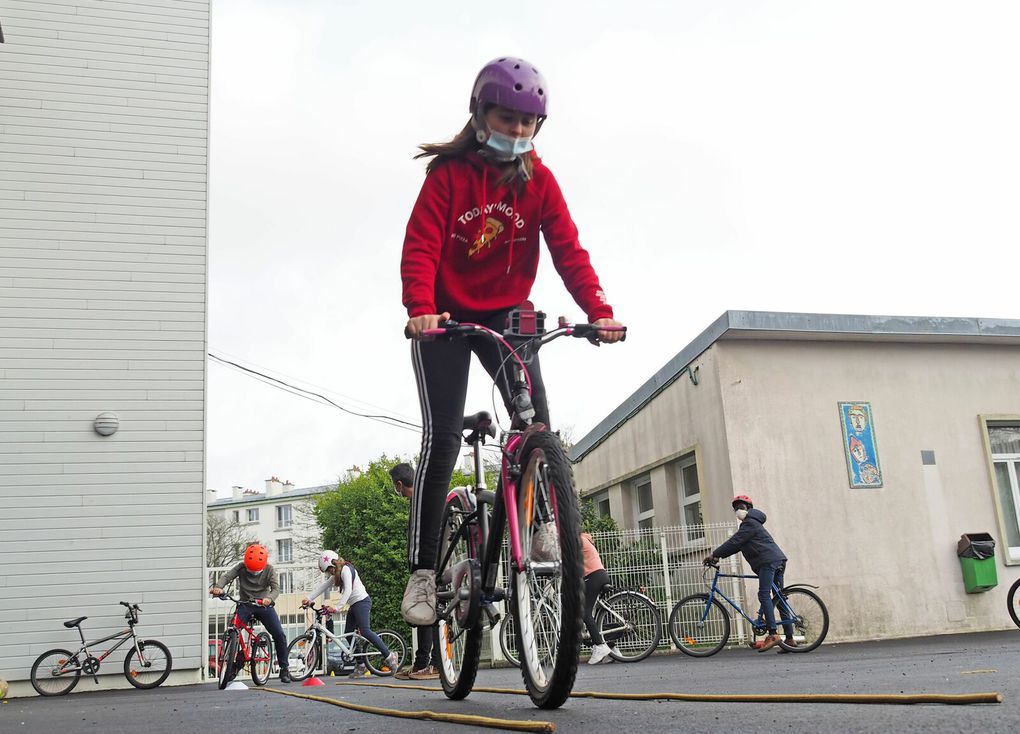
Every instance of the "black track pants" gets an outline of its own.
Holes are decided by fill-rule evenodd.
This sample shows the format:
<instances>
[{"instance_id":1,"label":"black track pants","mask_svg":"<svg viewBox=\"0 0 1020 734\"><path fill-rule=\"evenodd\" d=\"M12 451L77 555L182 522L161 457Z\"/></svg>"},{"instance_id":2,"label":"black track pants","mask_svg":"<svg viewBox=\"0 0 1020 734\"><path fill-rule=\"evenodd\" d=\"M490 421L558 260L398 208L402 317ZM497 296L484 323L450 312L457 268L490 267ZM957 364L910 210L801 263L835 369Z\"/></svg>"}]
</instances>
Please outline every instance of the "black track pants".
<instances>
[{"instance_id":1,"label":"black track pants","mask_svg":"<svg viewBox=\"0 0 1020 734\"><path fill-rule=\"evenodd\" d=\"M422 568L433 569L436 561L442 511L463 440L462 430L469 370L472 352L477 355L483 366L499 387L505 406L509 400L512 369L500 370L506 350L481 335L449 340L414 341L411 348L412 360L419 396L423 426L421 457L415 474L408 533L409 566L412 571ZM537 355L528 367L532 385L532 400L536 413L534 421L549 424L548 407ZM499 313L481 323L502 334L506 313Z\"/></svg>"}]
</instances>

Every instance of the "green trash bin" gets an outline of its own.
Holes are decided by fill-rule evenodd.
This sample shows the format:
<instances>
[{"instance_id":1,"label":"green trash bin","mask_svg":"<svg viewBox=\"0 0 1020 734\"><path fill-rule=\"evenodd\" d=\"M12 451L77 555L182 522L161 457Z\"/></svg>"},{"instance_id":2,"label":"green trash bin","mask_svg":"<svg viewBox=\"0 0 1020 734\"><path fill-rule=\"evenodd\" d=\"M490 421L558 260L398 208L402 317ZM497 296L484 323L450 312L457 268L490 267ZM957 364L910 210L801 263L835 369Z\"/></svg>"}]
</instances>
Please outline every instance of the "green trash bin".
<instances>
[{"instance_id":1,"label":"green trash bin","mask_svg":"<svg viewBox=\"0 0 1020 734\"><path fill-rule=\"evenodd\" d=\"M957 552L960 562L965 589L966 593L979 593L987 591L997 586L997 572L994 555L995 542L991 535L986 533L973 533L962 535L958 545Z\"/></svg>"}]
</instances>

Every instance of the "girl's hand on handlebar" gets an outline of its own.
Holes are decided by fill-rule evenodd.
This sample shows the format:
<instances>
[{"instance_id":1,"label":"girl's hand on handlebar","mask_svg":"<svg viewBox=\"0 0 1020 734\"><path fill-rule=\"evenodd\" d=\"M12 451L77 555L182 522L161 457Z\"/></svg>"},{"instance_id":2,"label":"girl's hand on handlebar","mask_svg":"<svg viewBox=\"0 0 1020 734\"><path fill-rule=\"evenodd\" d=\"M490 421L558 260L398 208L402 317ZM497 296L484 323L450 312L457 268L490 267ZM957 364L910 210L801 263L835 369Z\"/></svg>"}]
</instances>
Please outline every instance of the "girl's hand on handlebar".
<instances>
[{"instance_id":1,"label":"girl's hand on handlebar","mask_svg":"<svg viewBox=\"0 0 1020 734\"><path fill-rule=\"evenodd\" d=\"M449 311L441 314L429 314L412 317L408 321L405 327L404 333L406 338L411 339L421 339L424 331L437 328L444 322L450 319Z\"/></svg>"},{"instance_id":2,"label":"girl's hand on handlebar","mask_svg":"<svg viewBox=\"0 0 1020 734\"><path fill-rule=\"evenodd\" d=\"M301 606L302 608L306 608L312 605L313 603L311 599L305 598L301 600Z\"/></svg>"},{"instance_id":3,"label":"girl's hand on handlebar","mask_svg":"<svg viewBox=\"0 0 1020 734\"><path fill-rule=\"evenodd\" d=\"M625 338L626 332L622 331L611 331L599 330L597 334L599 341L605 343L613 343L621 341ZM592 322L596 326L619 327L623 327L623 324L613 319L608 318L604 318Z\"/></svg>"},{"instance_id":4,"label":"girl's hand on handlebar","mask_svg":"<svg viewBox=\"0 0 1020 734\"><path fill-rule=\"evenodd\" d=\"M223 592L223 589L215 586L210 588L209 592L211 596L218 597L222 596Z\"/></svg>"},{"instance_id":5,"label":"girl's hand on handlebar","mask_svg":"<svg viewBox=\"0 0 1020 734\"><path fill-rule=\"evenodd\" d=\"M323 605L323 607L322 607L326 612L330 614L334 614L337 612L337 608L335 606Z\"/></svg>"}]
</instances>

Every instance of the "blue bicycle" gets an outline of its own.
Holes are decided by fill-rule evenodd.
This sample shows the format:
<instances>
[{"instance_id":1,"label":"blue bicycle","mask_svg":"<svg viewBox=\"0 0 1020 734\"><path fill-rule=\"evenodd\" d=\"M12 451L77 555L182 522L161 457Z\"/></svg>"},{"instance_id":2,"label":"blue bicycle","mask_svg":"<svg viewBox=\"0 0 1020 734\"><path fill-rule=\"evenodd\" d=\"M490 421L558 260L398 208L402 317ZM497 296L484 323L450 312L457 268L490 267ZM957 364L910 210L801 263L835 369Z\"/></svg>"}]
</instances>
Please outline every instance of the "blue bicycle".
<instances>
[{"instance_id":1,"label":"blue bicycle","mask_svg":"<svg viewBox=\"0 0 1020 734\"><path fill-rule=\"evenodd\" d=\"M675 645L685 654L696 657L707 657L716 653L727 644L730 634L730 618L725 608L717 597L721 597L749 623L754 637L768 634L763 611L759 608L756 618L752 619L737 602L724 594L718 584L720 578L735 578L758 579L756 575L723 573L714 565L715 572L709 592L691 595L680 600L673 608L669 618L668 631ZM829 624L828 611L821 599L804 584L788 585L781 590L774 583L772 589L777 627L783 628L787 637L792 637L793 643L781 636L779 644L782 650L790 652L808 652L818 647L826 636ZM753 637L749 644L755 647Z\"/></svg>"}]
</instances>

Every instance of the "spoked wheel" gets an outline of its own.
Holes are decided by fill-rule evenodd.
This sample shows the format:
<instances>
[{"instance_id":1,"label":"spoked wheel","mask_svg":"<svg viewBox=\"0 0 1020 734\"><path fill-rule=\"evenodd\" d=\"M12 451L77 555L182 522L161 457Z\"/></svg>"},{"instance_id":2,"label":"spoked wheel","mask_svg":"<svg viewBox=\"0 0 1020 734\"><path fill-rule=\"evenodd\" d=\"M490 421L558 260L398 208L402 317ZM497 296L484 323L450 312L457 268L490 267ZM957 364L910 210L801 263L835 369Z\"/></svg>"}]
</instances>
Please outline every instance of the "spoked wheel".
<instances>
[{"instance_id":1,"label":"spoked wheel","mask_svg":"<svg viewBox=\"0 0 1020 734\"><path fill-rule=\"evenodd\" d=\"M784 600L777 597L773 599L777 623L780 628L780 647L789 652L810 652L819 646L827 635L829 620L827 609L821 599L813 592L807 589L794 587L783 590ZM782 619L792 619L795 644L791 645L786 642L784 629L781 624Z\"/></svg>"},{"instance_id":2,"label":"spoked wheel","mask_svg":"<svg viewBox=\"0 0 1020 734\"><path fill-rule=\"evenodd\" d=\"M696 657L707 657L716 653L724 647L730 635L730 624L728 615L718 600L712 598L710 606L708 594L696 594L684 598L675 605L670 616L668 626L669 635L676 646L685 654Z\"/></svg>"},{"instance_id":3,"label":"spoked wheel","mask_svg":"<svg viewBox=\"0 0 1020 734\"><path fill-rule=\"evenodd\" d=\"M37 658L32 667L30 677L33 688L42 696L56 696L68 693L77 685L81 675L81 667L73 652L61 649L54 649L44 653Z\"/></svg>"},{"instance_id":4,"label":"spoked wheel","mask_svg":"<svg viewBox=\"0 0 1020 734\"><path fill-rule=\"evenodd\" d=\"M397 654L397 661L393 667L377 648L368 643L370 650L364 659L367 668L374 674L380 676L392 676L401 668L406 658L407 645L401 635L394 631L386 629L375 632L390 651Z\"/></svg>"},{"instance_id":5,"label":"spoked wheel","mask_svg":"<svg viewBox=\"0 0 1020 734\"><path fill-rule=\"evenodd\" d=\"M645 595L631 591L621 591L611 595L604 600L607 608L601 608L595 618L595 623L600 629L603 637L610 646L610 655L616 660L623 662L635 662L645 659L658 647L662 632L661 618L655 604Z\"/></svg>"},{"instance_id":6,"label":"spoked wheel","mask_svg":"<svg viewBox=\"0 0 1020 734\"><path fill-rule=\"evenodd\" d=\"M499 638L501 651L506 660L515 667L520 667L520 660L516 634L516 626L513 620L513 615L508 613L503 618L500 623L500 633Z\"/></svg>"},{"instance_id":7,"label":"spoked wheel","mask_svg":"<svg viewBox=\"0 0 1020 734\"><path fill-rule=\"evenodd\" d=\"M251 652L250 670L252 681L256 686L264 686L271 675L272 667L272 656L273 650L271 636L266 632L261 632L254 639Z\"/></svg>"},{"instance_id":8,"label":"spoked wheel","mask_svg":"<svg viewBox=\"0 0 1020 734\"><path fill-rule=\"evenodd\" d=\"M124 660L124 673L128 681L137 688L144 689L153 689L162 684L170 674L172 667L172 658L169 649L161 642L154 640L138 640L138 650L132 649ZM141 650L141 656L137 653Z\"/></svg>"},{"instance_id":9,"label":"spoked wheel","mask_svg":"<svg viewBox=\"0 0 1020 734\"><path fill-rule=\"evenodd\" d=\"M557 708L569 698L576 674L583 612L583 580L579 522L569 463L557 435L537 431L526 438L521 465L525 468L518 483L517 520L522 556L522 570L511 561L512 581L511 608L515 622L520 653L522 676L530 698L539 708Z\"/></svg>"},{"instance_id":10,"label":"spoked wheel","mask_svg":"<svg viewBox=\"0 0 1020 734\"><path fill-rule=\"evenodd\" d=\"M1008 610L1011 618L1016 625L1020 628L1020 592L1020 578L1010 587L1007 597Z\"/></svg>"},{"instance_id":11,"label":"spoked wheel","mask_svg":"<svg viewBox=\"0 0 1020 734\"><path fill-rule=\"evenodd\" d=\"M225 633L218 662L218 686L220 690L225 689L228 684L234 677L236 673L236 660L238 648L237 630L233 629L228 629Z\"/></svg>"},{"instance_id":12,"label":"spoked wheel","mask_svg":"<svg viewBox=\"0 0 1020 734\"><path fill-rule=\"evenodd\" d=\"M453 495L448 500L444 510L436 572L437 610L434 644L438 646L440 663L440 678L444 692L450 699L462 699L470 693L477 673L481 649L482 629L479 623L481 575L477 559L480 550L476 546L477 533L473 521L466 520L471 511L460 495Z\"/></svg>"},{"instance_id":13,"label":"spoked wheel","mask_svg":"<svg viewBox=\"0 0 1020 734\"><path fill-rule=\"evenodd\" d=\"M320 648L317 637L312 634L305 634L293 640L288 646L288 662L290 677L295 681L301 681L311 676L318 667L320 652Z\"/></svg>"}]
</instances>

